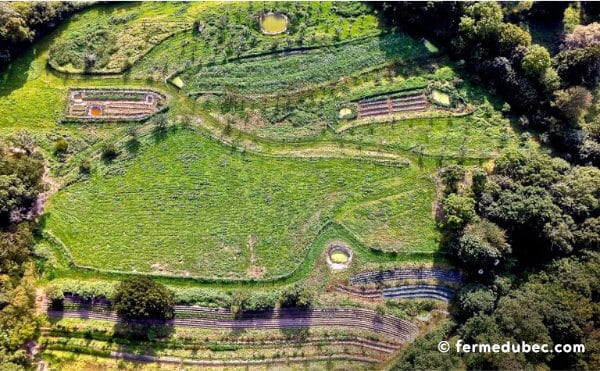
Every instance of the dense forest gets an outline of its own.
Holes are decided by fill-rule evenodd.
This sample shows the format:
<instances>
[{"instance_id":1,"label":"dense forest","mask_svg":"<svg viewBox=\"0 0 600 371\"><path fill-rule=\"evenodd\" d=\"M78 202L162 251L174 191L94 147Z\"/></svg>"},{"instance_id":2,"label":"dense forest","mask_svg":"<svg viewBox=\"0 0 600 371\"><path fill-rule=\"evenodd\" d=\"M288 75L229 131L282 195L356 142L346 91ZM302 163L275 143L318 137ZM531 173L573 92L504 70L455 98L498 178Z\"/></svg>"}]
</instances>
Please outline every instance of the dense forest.
<instances>
[{"instance_id":1,"label":"dense forest","mask_svg":"<svg viewBox=\"0 0 600 371\"><path fill-rule=\"evenodd\" d=\"M17 54L29 46L33 42L57 26L59 22L65 19L74 12L89 5L85 3L65 2L0 2L0 68L7 65L14 57Z\"/></svg>"},{"instance_id":2,"label":"dense forest","mask_svg":"<svg viewBox=\"0 0 600 371\"><path fill-rule=\"evenodd\" d=\"M446 187L443 202L444 216L440 226L445 231L446 243L456 263L468 272L470 283L463 288L454 303L454 320L410 346L396 366L401 369L429 369L459 367L478 369L518 369L535 367L599 369L600 334L598 330L600 287L600 179L600 124L598 114L596 90L600 74L600 39L599 6L589 3L540 3L524 2L505 4L493 2L469 3L441 2L415 3L382 3L382 11L387 21L417 35L426 35L440 44L483 83L509 103L513 117L521 126L538 132L540 140L553 148L560 157L519 152L508 153L497 159L490 175L482 168L468 169L456 165L440 171ZM455 337L470 343L503 343L507 341L551 344L582 343L587 346L585 354L463 354L459 356L440 353L437 349L437 342ZM557 41L546 46L533 43L527 28L534 22L563 25Z\"/></svg>"},{"instance_id":3,"label":"dense forest","mask_svg":"<svg viewBox=\"0 0 600 371\"><path fill-rule=\"evenodd\" d=\"M38 325L34 310L35 298L35 268L31 258L33 241L33 229L37 212L38 195L46 189L42 180L44 164L42 155L34 149L34 142L25 134L21 134L0 143L0 369L14 369L28 364L28 353L23 345L37 336Z\"/></svg>"}]
</instances>

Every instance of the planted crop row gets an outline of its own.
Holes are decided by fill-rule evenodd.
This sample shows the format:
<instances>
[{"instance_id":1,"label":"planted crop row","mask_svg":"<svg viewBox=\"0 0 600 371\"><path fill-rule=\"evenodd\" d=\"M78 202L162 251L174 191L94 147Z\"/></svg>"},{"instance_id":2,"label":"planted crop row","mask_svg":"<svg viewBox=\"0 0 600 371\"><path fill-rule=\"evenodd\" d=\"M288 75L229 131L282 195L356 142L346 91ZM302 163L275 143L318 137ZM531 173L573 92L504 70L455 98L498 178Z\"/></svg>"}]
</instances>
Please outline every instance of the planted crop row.
<instances>
[{"instance_id":1,"label":"planted crop row","mask_svg":"<svg viewBox=\"0 0 600 371\"><path fill-rule=\"evenodd\" d=\"M342 285L335 285L334 288L337 291L349 294L366 298L374 299L379 298L383 296L382 290L376 289L359 289Z\"/></svg>"},{"instance_id":2,"label":"planted crop row","mask_svg":"<svg viewBox=\"0 0 600 371\"><path fill-rule=\"evenodd\" d=\"M407 299L420 298L441 300L447 302L451 301L454 295L454 290L443 286L419 284L420 285L408 285L383 289L383 296L386 298L396 298Z\"/></svg>"},{"instance_id":3,"label":"planted crop row","mask_svg":"<svg viewBox=\"0 0 600 371\"><path fill-rule=\"evenodd\" d=\"M272 55L256 58L241 59L229 63L197 66L183 72L179 77L186 82L186 90L193 94L199 91L231 89L252 94L267 94L304 89L324 83L337 81L340 77L352 75L362 70L380 67L400 57L407 59L423 56L425 53L414 40L401 34L387 34L382 36L369 38L337 47L325 47L300 54L286 55Z\"/></svg>"},{"instance_id":4,"label":"planted crop row","mask_svg":"<svg viewBox=\"0 0 600 371\"><path fill-rule=\"evenodd\" d=\"M130 322L132 323L166 325L215 329L274 329L318 327L357 328L384 334L400 342L411 342L418 333L417 327L410 322L386 315L380 315L370 310L363 309L329 308L327 309L309 309L305 310L293 309L285 309L245 314L239 319L203 318L176 318L168 322L160 321L154 321ZM49 317L58 318L90 318L118 322L119 318L114 313L98 312L80 309L81 310L48 311Z\"/></svg>"},{"instance_id":5,"label":"planted crop row","mask_svg":"<svg viewBox=\"0 0 600 371\"><path fill-rule=\"evenodd\" d=\"M353 275L349 280L350 284L355 285L374 283L382 283L386 281L405 280L422 280L433 279L453 283L461 283L462 281L460 273L455 270L449 270L422 268L418 269L407 269L397 268L392 270L378 271L371 271L363 272Z\"/></svg>"}]
</instances>

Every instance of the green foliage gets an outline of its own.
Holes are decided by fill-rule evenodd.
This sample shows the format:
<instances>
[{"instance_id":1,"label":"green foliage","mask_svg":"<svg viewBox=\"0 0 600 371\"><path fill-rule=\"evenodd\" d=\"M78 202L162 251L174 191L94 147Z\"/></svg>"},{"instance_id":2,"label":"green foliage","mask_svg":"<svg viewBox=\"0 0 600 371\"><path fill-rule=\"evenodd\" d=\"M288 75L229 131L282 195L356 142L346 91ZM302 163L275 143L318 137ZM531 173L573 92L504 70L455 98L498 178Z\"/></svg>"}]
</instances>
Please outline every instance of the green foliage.
<instances>
[{"instance_id":1,"label":"green foliage","mask_svg":"<svg viewBox=\"0 0 600 371\"><path fill-rule=\"evenodd\" d=\"M314 292L308 287L302 283L296 283L291 286L285 289L281 294L279 301L282 307L309 307L313 304L314 298Z\"/></svg>"},{"instance_id":2,"label":"green foliage","mask_svg":"<svg viewBox=\"0 0 600 371\"><path fill-rule=\"evenodd\" d=\"M115 286L113 282L101 281L90 281L71 279L60 279L52 281L46 288L46 294L49 299L53 301L60 301L64 299L65 294L77 295L78 296L85 300L91 300L95 298L112 298L115 294Z\"/></svg>"},{"instance_id":3,"label":"green foliage","mask_svg":"<svg viewBox=\"0 0 600 371\"><path fill-rule=\"evenodd\" d=\"M88 71L95 69L100 69L104 67L108 64L110 55L115 51L116 36L109 26L99 26L96 28L88 29L79 33L72 34L69 39L59 39L49 50L49 60L59 66L72 66L73 68Z\"/></svg>"},{"instance_id":4,"label":"green foliage","mask_svg":"<svg viewBox=\"0 0 600 371\"><path fill-rule=\"evenodd\" d=\"M174 17L170 12L183 6L174 4L158 6L151 4L140 4L132 10L130 6L115 6L114 11L103 11L102 6L94 7L83 13L76 19L54 40L49 49L48 60L50 66L60 71L70 73L118 73L130 68L133 64L153 47L171 35L181 31L190 26ZM164 13L160 20L151 19L147 16L162 9Z\"/></svg>"},{"instance_id":5,"label":"green foliage","mask_svg":"<svg viewBox=\"0 0 600 371\"><path fill-rule=\"evenodd\" d=\"M587 89L581 86L577 86L562 90L554 92L554 98L553 105L556 106L565 117L575 123L584 115L591 106L592 102L592 95Z\"/></svg>"},{"instance_id":6,"label":"green foliage","mask_svg":"<svg viewBox=\"0 0 600 371\"><path fill-rule=\"evenodd\" d=\"M472 191L476 196L480 196L484 190L487 183L487 173L483 168L477 167L472 170Z\"/></svg>"},{"instance_id":7,"label":"green foliage","mask_svg":"<svg viewBox=\"0 0 600 371\"><path fill-rule=\"evenodd\" d=\"M116 287L113 302L113 306L120 317L127 319L171 319L174 315L174 293L161 284L156 282L150 278L141 276L142 277L132 277L124 280Z\"/></svg>"},{"instance_id":8,"label":"green foliage","mask_svg":"<svg viewBox=\"0 0 600 371\"><path fill-rule=\"evenodd\" d=\"M313 88L318 85L335 81L342 77L348 77L363 70L381 67L398 58L411 59L427 55L427 51L423 45L403 34L389 34L381 36L367 38L342 46L332 46L309 50L293 54L269 54L261 57L240 59L235 61L211 65L203 64L187 69L178 76L185 82L184 90L193 94L205 91L224 91L229 87L235 87L235 93L270 94Z\"/></svg>"},{"instance_id":9,"label":"green foliage","mask_svg":"<svg viewBox=\"0 0 600 371\"><path fill-rule=\"evenodd\" d=\"M107 142L102 145L102 157L107 160L110 161L114 160L119 154L119 152L114 143L110 142Z\"/></svg>"},{"instance_id":10,"label":"green foliage","mask_svg":"<svg viewBox=\"0 0 600 371\"><path fill-rule=\"evenodd\" d=\"M500 26L499 41L500 47L504 55L511 56L515 49L519 47L524 47L529 48L531 44L532 38L530 34L526 31L519 27L513 24L509 23L504 23Z\"/></svg>"},{"instance_id":11,"label":"green foliage","mask_svg":"<svg viewBox=\"0 0 600 371\"><path fill-rule=\"evenodd\" d=\"M480 219L464 227L464 233L458 239L456 249L457 256L465 266L475 269L493 267L498 259L500 261L505 258L511 251L506 242L505 232L496 225L485 219Z\"/></svg>"},{"instance_id":12,"label":"green foliage","mask_svg":"<svg viewBox=\"0 0 600 371\"><path fill-rule=\"evenodd\" d=\"M457 301L461 314L466 317L471 317L479 313L490 314L495 308L496 294L490 289L483 285L474 284L464 285L459 292Z\"/></svg>"},{"instance_id":13,"label":"green foliage","mask_svg":"<svg viewBox=\"0 0 600 371\"><path fill-rule=\"evenodd\" d=\"M581 20L581 11L578 5L571 4L564 10L563 25L565 32L571 32L580 24Z\"/></svg>"},{"instance_id":14,"label":"green foliage","mask_svg":"<svg viewBox=\"0 0 600 371\"><path fill-rule=\"evenodd\" d=\"M459 369L464 368L464 364L459 357L454 355L452 351L448 353L443 353L438 350L438 343L441 341L448 341L457 324L451 320L446 320L433 330L422 337L418 338L405 349L394 367L395 370L436 370Z\"/></svg>"},{"instance_id":15,"label":"green foliage","mask_svg":"<svg viewBox=\"0 0 600 371\"><path fill-rule=\"evenodd\" d=\"M38 194L43 191L45 187L42 181L43 167L42 155L36 152L29 154L24 150L25 153L7 153L8 150L0 146L0 225L8 226L9 217L17 221L22 219L23 215L30 211L33 206ZM16 150L20 150L21 147L17 145Z\"/></svg>"},{"instance_id":16,"label":"green foliage","mask_svg":"<svg viewBox=\"0 0 600 371\"><path fill-rule=\"evenodd\" d=\"M23 133L13 137L10 150L6 148L4 140L0 143L0 368L21 369L28 366L29 359L23 349L26 343L35 338L39 323L35 319L35 281L31 260L33 240L32 223L23 220L31 218L31 214L35 214L34 203L38 196L45 188L42 181L43 167L43 157L37 152L33 152L32 139Z\"/></svg>"},{"instance_id":17,"label":"green foliage","mask_svg":"<svg viewBox=\"0 0 600 371\"><path fill-rule=\"evenodd\" d=\"M66 2L46 3L23 3L4 3L0 4L0 62L8 62L11 58L11 53L23 49L36 38L40 37L53 28L62 20L78 9L88 6L82 3L78 4Z\"/></svg>"},{"instance_id":18,"label":"green foliage","mask_svg":"<svg viewBox=\"0 0 600 371\"><path fill-rule=\"evenodd\" d=\"M265 9L257 10L249 3L231 3L214 6L189 7L184 14L205 26L202 32L191 30L180 33L162 42L134 65L132 72L137 78L144 78L150 74L157 79L161 79L177 71L188 68L197 63L214 64L222 60L272 52L279 52L289 48L319 47L331 45L336 35L343 42L367 36L372 36L381 33L377 18L366 5L360 3L347 12L342 10L343 16L337 13L341 8L330 2L316 3L301 3L284 2L269 4ZM260 15L265 12L283 13L287 15L290 21L286 32L280 35L271 36L262 34L258 22ZM341 33L336 33L336 29L341 29Z\"/></svg>"},{"instance_id":19,"label":"green foliage","mask_svg":"<svg viewBox=\"0 0 600 371\"><path fill-rule=\"evenodd\" d=\"M446 168L442 170L441 175L443 180L446 186L445 190L446 194L457 193L458 191L459 184L463 181L466 174L466 171L464 167L459 165L454 165Z\"/></svg>"},{"instance_id":20,"label":"green foliage","mask_svg":"<svg viewBox=\"0 0 600 371\"><path fill-rule=\"evenodd\" d=\"M535 77L539 77L543 75L551 65L550 55L547 49L540 45L534 44L529 48L522 61L522 67L526 74Z\"/></svg>"},{"instance_id":21,"label":"green foliage","mask_svg":"<svg viewBox=\"0 0 600 371\"><path fill-rule=\"evenodd\" d=\"M55 154L64 154L68 149L68 144L67 140L61 137L62 138L58 138L55 142L54 149Z\"/></svg>"},{"instance_id":22,"label":"green foliage","mask_svg":"<svg viewBox=\"0 0 600 371\"><path fill-rule=\"evenodd\" d=\"M504 341L554 344L558 343L567 344L586 343L586 353L577 355L563 353L548 357L543 355L525 354L521 357L498 357L491 354L466 355L465 362L471 367L477 369L506 368L535 368L544 363L554 369L567 369L578 367L594 369L598 368L598 360L589 356L589 346L594 350L598 343L598 335L592 329L596 320L592 319L594 305L593 301L598 289L599 269L599 257L597 253L591 253L579 258L562 259L552 264L548 269L530 277L526 283L498 301L497 309L490 314L480 314L468 320L458 331L461 339L468 343L504 342Z\"/></svg>"},{"instance_id":23,"label":"green foliage","mask_svg":"<svg viewBox=\"0 0 600 371\"><path fill-rule=\"evenodd\" d=\"M461 18L459 27L462 34L466 37L477 40L485 40L497 34L502 27L503 13L500 5L495 2L480 2L469 5L465 11L465 15Z\"/></svg>"},{"instance_id":24,"label":"green foliage","mask_svg":"<svg viewBox=\"0 0 600 371\"><path fill-rule=\"evenodd\" d=\"M460 228L470 222L476 216L474 206L475 208L475 200L467 196L461 196L453 193L444 198L443 205L444 218L443 225L447 228L456 230L456 229Z\"/></svg>"},{"instance_id":25,"label":"green foliage","mask_svg":"<svg viewBox=\"0 0 600 371\"><path fill-rule=\"evenodd\" d=\"M89 174L91 173L92 165L91 161L88 159L86 159L82 161L79 166L79 172L82 174Z\"/></svg>"},{"instance_id":26,"label":"green foliage","mask_svg":"<svg viewBox=\"0 0 600 371\"><path fill-rule=\"evenodd\" d=\"M518 152L506 154L497 160L493 182L488 186L481 198L481 209L484 215L506 227L516 234L515 238L521 254L537 259L536 250L549 251L553 254L563 254L571 252L578 243L577 236L588 235L588 228L595 224L591 220L586 224L577 225L598 213L598 198L600 186L600 172L593 168L585 167L571 167L562 160L552 158L546 155L533 155L529 153ZM533 250L523 249L526 245L538 247ZM588 237L583 238L588 241Z\"/></svg>"},{"instance_id":27,"label":"green foliage","mask_svg":"<svg viewBox=\"0 0 600 371\"><path fill-rule=\"evenodd\" d=\"M263 292L255 292L251 293L245 290L244 290L234 292L233 297L233 301L230 307L231 311L236 315L239 315L245 312L264 311L274 309L279 300L279 293L275 291ZM302 301L306 299L298 299Z\"/></svg>"}]
</instances>

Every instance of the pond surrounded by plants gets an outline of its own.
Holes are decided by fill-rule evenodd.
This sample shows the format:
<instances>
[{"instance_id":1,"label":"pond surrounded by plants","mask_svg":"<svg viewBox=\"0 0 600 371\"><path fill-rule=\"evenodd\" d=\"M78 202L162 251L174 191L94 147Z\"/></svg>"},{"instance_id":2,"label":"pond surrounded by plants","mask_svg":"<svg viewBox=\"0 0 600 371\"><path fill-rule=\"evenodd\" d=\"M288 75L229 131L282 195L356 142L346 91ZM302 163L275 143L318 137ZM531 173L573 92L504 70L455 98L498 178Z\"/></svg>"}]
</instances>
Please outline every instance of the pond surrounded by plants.
<instances>
[{"instance_id":1,"label":"pond surrounded by plants","mask_svg":"<svg viewBox=\"0 0 600 371\"><path fill-rule=\"evenodd\" d=\"M260 24L261 30L264 34L271 35L276 35L284 32L287 30L288 22L288 18L285 14L279 13L268 13L261 16L260 20Z\"/></svg>"}]
</instances>

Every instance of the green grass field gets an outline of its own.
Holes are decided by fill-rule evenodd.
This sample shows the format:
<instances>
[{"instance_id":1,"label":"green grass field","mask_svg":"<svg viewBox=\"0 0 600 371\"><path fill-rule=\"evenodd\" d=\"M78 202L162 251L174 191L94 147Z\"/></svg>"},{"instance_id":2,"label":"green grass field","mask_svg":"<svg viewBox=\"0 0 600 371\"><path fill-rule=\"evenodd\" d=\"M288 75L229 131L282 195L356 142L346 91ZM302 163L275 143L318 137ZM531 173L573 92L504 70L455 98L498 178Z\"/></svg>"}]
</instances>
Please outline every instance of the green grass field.
<instances>
[{"instance_id":1,"label":"green grass field","mask_svg":"<svg viewBox=\"0 0 600 371\"><path fill-rule=\"evenodd\" d=\"M164 4L148 3L93 6L24 53L0 76L0 127L4 135L28 129L48 157L51 174L63 185L76 179L79 163L89 158L93 169L91 177L78 180L55 194L47 207L45 230L54 234L65 245L77 265L127 273L132 271L227 280L268 280L287 275L286 283L308 276L329 241L343 238L355 249L356 264L384 261L429 260L438 253L440 236L431 212L436 192L431 177L437 166L453 160L481 161L521 144L508 121L487 104L468 117L415 119L392 122L375 122L336 133L326 126L336 124L340 105L365 97L427 86L431 82L448 84L459 75L444 57L432 57L420 40L378 28L376 18L364 5L302 4L267 5L290 16L290 28L281 36L260 35L255 14L261 10L259 5L229 3L223 7L210 3ZM132 27L147 20L170 22L203 22L207 28L220 27L225 32L194 35L190 29L158 43L147 55L143 47L130 72L118 77L61 75L44 68L50 44L95 25L105 25L112 19ZM152 138L152 124L139 124L141 145L133 151L127 148L128 130L123 124L61 125L68 87L111 86L150 87L169 94L168 120L177 130L162 139ZM266 56L237 59L197 64L189 63L178 82L183 91L150 73L154 65L166 65L165 74L187 65L193 41L198 58L234 38L247 27L259 40L248 53L269 51ZM222 95L196 101L185 93L226 88L235 84L242 96L260 96L293 90L306 90L283 101L273 98L227 103ZM298 36L300 11L309 37L305 45L316 47L304 53L272 53L271 40ZM99 149L107 142L116 143L122 153L113 164L102 162ZM467 83L457 92L479 106L487 96ZM53 156L53 145L59 136L69 140L69 153L63 157ZM411 160L409 168L375 164L372 158L387 158L398 164ZM69 276L65 255L55 257L64 267L60 275ZM219 26L219 9L228 16L229 24ZM263 123L254 126L253 115L258 114ZM71 274L89 277L76 268ZM336 27L343 29L335 42ZM40 244L52 248L51 240ZM111 58L123 54L118 49Z\"/></svg>"},{"instance_id":2,"label":"green grass field","mask_svg":"<svg viewBox=\"0 0 600 371\"><path fill-rule=\"evenodd\" d=\"M508 122L501 119L487 120L478 113L464 117L456 117L425 119L412 119L390 123L371 124L350 129L344 132L343 137L348 140L363 143L379 144L392 150L411 151L436 156L466 157L479 158L492 157L509 148L514 148L517 143L517 135Z\"/></svg>"},{"instance_id":3,"label":"green grass field","mask_svg":"<svg viewBox=\"0 0 600 371\"><path fill-rule=\"evenodd\" d=\"M343 205L359 205L366 200L376 200L394 195L399 185L410 188L415 176L415 170L344 160L312 160L286 159L231 152L221 145L189 132L182 131L171 135L164 141L148 148L130 163L119 164L113 175L96 175L90 180L73 185L58 193L52 200L46 227L60 239L72 253L77 264L110 270L164 273L221 278L270 278L291 273L305 258L306 252L319 227ZM431 249L435 227L431 222L412 225L411 230L420 229L404 248ZM419 210L420 218L431 218L430 201L426 197L418 201L426 203ZM390 238L401 233L407 224L397 222L388 226ZM407 198L408 204L400 204L389 214L402 215L405 207L415 208ZM415 193L424 192L421 183ZM430 184L425 196L432 193Z\"/></svg>"}]
</instances>

